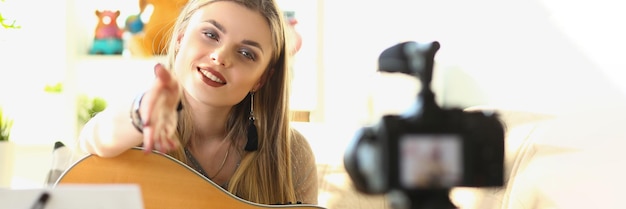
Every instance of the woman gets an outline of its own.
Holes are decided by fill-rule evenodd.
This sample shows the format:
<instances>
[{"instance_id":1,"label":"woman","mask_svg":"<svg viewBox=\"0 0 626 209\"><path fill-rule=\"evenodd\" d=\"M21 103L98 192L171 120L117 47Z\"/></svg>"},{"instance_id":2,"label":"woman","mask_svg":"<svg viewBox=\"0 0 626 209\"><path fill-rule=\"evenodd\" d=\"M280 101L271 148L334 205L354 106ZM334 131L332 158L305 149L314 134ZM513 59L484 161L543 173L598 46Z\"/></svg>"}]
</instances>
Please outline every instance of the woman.
<instances>
[{"instance_id":1,"label":"woman","mask_svg":"<svg viewBox=\"0 0 626 209\"><path fill-rule=\"evenodd\" d=\"M89 121L82 130L79 145L87 152L104 157L115 156L135 146L142 145L146 151L157 150L175 157L235 195L254 202L265 204L284 204L301 202L307 204L317 204L317 174L314 156L306 139L289 126L289 112L288 57L283 16L273 0L191 0L182 11L174 26L168 47L167 64L154 66L156 78L152 87L136 99L131 108L131 102L118 108L109 107ZM129 120L129 107L132 113Z\"/></svg>"}]
</instances>

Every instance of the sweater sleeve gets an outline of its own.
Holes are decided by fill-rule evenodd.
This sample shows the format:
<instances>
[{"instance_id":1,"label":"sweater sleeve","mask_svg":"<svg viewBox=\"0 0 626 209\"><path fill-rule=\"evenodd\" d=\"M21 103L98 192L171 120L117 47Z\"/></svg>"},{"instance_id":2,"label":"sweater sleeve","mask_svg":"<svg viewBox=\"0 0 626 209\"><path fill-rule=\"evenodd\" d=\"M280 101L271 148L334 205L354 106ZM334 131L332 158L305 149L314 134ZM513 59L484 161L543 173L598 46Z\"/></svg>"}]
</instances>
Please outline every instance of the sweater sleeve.
<instances>
[{"instance_id":1,"label":"sweater sleeve","mask_svg":"<svg viewBox=\"0 0 626 209\"><path fill-rule=\"evenodd\" d=\"M316 159L309 143L303 135L294 129L292 137L292 159L294 186L297 201L301 202L304 204L318 204L318 177Z\"/></svg>"}]
</instances>

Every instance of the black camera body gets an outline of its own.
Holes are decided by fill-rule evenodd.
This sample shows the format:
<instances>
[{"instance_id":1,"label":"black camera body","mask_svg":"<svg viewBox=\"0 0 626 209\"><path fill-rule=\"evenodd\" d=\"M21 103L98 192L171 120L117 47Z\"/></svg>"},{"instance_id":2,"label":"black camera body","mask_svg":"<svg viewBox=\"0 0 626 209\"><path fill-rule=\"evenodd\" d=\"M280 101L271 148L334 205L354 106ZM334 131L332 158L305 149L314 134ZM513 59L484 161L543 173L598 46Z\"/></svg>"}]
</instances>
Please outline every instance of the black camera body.
<instances>
[{"instance_id":1,"label":"black camera body","mask_svg":"<svg viewBox=\"0 0 626 209\"><path fill-rule=\"evenodd\" d=\"M434 94L430 88L435 54L440 46L438 42L419 44L415 42L404 42L391 47L382 52L379 59L379 71L393 73L397 72L413 75L421 80L422 86L414 106L404 114L383 116L375 125L361 128L346 151L344 158L344 165L357 190L369 194L381 194L393 191L399 191L411 198L426 198L418 201L424 202L428 199L434 200L438 198L447 203L441 203L450 207L447 197L449 190L454 187L497 187L503 185L504 167L504 127L496 113L478 111L470 112L457 108L442 109L436 102Z\"/></svg>"}]
</instances>

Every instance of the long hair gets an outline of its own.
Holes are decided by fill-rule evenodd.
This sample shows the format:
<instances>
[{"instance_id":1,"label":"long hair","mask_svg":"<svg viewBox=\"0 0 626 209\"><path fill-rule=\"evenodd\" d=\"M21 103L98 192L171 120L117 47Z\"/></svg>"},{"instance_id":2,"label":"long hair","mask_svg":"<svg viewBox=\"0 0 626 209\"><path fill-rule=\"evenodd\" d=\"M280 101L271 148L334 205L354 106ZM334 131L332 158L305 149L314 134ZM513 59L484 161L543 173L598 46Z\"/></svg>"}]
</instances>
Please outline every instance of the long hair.
<instances>
[{"instance_id":1,"label":"long hair","mask_svg":"<svg viewBox=\"0 0 626 209\"><path fill-rule=\"evenodd\" d=\"M180 13L174 25L169 42L166 67L171 70L175 59L176 38L173 39L188 26L188 19L196 10L213 2L220 1L232 1L258 12L266 19L272 32L273 54L262 78L265 78L263 86L254 93L254 105L251 101L250 94L232 108L227 119L227 138L233 143L238 139L246 138L248 121L251 105L253 105L256 122L259 143L257 151L241 153L242 159L237 169L230 180L227 189L230 193L250 201L265 204L296 202L293 183L291 159L291 136L289 102L288 94L290 94L289 83L288 55L285 50L288 49L285 32L285 22L282 12L274 0L190 0ZM183 147L189 144L194 131L191 124L190 109L184 108L179 117L177 135ZM186 163L187 161L182 147L168 154ZM183 105L186 106L187 101L183 98Z\"/></svg>"}]
</instances>

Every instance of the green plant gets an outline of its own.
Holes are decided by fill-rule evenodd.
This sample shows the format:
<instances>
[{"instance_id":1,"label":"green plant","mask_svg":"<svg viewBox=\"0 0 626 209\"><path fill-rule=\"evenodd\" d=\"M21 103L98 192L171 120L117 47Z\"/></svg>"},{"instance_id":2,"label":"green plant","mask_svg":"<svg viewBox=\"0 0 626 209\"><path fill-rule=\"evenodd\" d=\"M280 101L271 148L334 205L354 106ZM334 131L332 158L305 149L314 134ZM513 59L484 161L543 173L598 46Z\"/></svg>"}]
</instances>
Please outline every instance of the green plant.
<instances>
[{"instance_id":1,"label":"green plant","mask_svg":"<svg viewBox=\"0 0 626 209\"><path fill-rule=\"evenodd\" d=\"M80 129L83 125L87 123L87 121L106 108L107 104L106 100L104 98L96 96L92 97L85 94L77 94L77 123ZM45 92L54 94L58 94L63 92L63 83L57 83L53 85L47 85L43 88Z\"/></svg>"},{"instance_id":2,"label":"green plant","mask_svg":"<svg viewBox=\"0 0 626 209\"><path fill-rule=\"evenodd\" d=\"M5 115L3 110L0 106L0 141L8 141L10 137L11 130L13 123L13 119Z\"/></svg>"},{"instance_id":3,"label":"green plant","mask_svg":"<svg viewBox=\"0 0 626 209\"><path fill-rule=\"evenodd\" d=\"M78 116L77 120L79 127L87 123L87 121L106 108L107 104L106 100L100 97L90 97L84 94L80 94L77 99L78 101L78 109L77 116Z\"/></svg>"},{"instance_id":4,"label":"green plant","mask_svg":"<svg viewBox=\"0 0 626 209\"><path fill-rule=\"evenodd\" d=\"M3 28L8 29L18 29L22 27L18 25L16 25L16 20L12 20L6 19L2 14L0 10L0 24ZM5 2L5 0L0 0L0 2ZM10 21L10 23L7 22Z\"/></svg>"},{"instance_id":5,"label":"green plant","mask_svg":"<svg viewBox=\"0 0 626 209\"><path fill-rule=\"evenodd\" d=\"M49 85L49 84L44 87L44 91L48 93L61 93L63 90L63 86L60 82L53 85Z\"/></svg>"}]
</instances>

